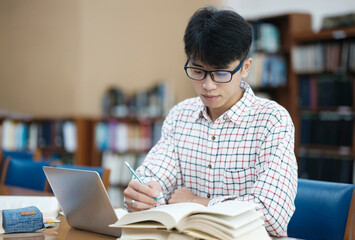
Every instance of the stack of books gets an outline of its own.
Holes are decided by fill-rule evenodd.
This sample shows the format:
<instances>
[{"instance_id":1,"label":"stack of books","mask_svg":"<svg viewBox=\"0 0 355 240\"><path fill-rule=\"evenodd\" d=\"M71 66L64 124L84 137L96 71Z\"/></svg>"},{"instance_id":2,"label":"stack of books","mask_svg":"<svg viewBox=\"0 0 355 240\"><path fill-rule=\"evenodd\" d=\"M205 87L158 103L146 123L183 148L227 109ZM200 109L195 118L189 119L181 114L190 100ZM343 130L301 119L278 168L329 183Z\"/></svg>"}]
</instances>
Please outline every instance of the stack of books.
<instances>
[{"instance_id":1,"label":"stack of books","mask_svg":"<svg viewBox=\"0 0 355 240\"><path fill-rule=\"evenodd\" d=\"M112 227L122 228L122 234L121 239L145 239L149 236L149 239L221 239L227 240L232 239L243 240L250 239L267 240L271 239L268 235L264 226L264 222L262 213L255 211L256 205L248 202L234 201L228 201L208 207L195 203L181 203L164 205L143 211L129 213L120 218L115 224L109 225Z\"/></svg>"}]
</instances>

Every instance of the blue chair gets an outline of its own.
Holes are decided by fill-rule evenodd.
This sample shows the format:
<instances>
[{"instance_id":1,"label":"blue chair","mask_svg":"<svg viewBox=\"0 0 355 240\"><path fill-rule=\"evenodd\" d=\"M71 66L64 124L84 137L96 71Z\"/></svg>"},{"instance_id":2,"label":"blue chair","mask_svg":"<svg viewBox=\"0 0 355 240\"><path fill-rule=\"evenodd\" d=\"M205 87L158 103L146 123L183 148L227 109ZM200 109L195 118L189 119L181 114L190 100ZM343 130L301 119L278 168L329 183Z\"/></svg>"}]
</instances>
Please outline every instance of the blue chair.
<instances>
[{"instance_id":1,"label":"blue chair","mask_svg":"<svg viewBox=\"0 0 355 240\"><path fill-rule=\"evenodd\" d=\"M1 178L5 161L8 157L26 160L34 160L36 161L40 159L41 158L41 154L39 150L33 151L23 150L25 151L0 151L0 180Z\"/></svg>"},{"instance_id":2,"label":"blue chair","mask_svg":"<svg viewBox=\"0 0 355 240\"><path fill-rule=\"evenodd\" d=\"M45 188L46 178L42 168L45 166L49 166L50 164L46 162L39 162L31 161L24 159L7 157L5 161L4 166L2 172L1 180L0 184L5 185L14 186L31 189L35 190L44 191Z\"/></svg>"},{"instance_id":3,"label":"blue chair","mask_svg":"<svg viewBox=\"0 0 355 240\"><path fill-rule=\"evenodd\" d=\"M324 240L351 239L355 239L355 218L355 210L354 189L355 185L351 184L321 181L302 179L298 179L298 190L295 201L296 209L292 217L288 226L288 236L301 239L318 240Z\"/></svg>"},{"instance_id":4,"label":"blue chair","mask_svg":"<svg viewBox=\"0 0 355 240\"><path fill-rule=\"evenodd\" d=\"M97 171L101 178L106 190L109 188L110 169L101 167L83 166L73 165L69 164L65 164L57 163L58 164L53 164L50 166L61 168L75 169L80 170L84 170Z\"/></svg>"},{"instance_id":5,"label":"blue chair","mask_svg":"<svg viewBox=\"0 0 355 240\"><path fill-rule=\"evenodd\" d=\"M17 158L26 159L30 159L30 160L34 159L35 155L36 154L32 151L3 151L3 158L6 159L8 157Z\"/></svg>"}]
</instances>

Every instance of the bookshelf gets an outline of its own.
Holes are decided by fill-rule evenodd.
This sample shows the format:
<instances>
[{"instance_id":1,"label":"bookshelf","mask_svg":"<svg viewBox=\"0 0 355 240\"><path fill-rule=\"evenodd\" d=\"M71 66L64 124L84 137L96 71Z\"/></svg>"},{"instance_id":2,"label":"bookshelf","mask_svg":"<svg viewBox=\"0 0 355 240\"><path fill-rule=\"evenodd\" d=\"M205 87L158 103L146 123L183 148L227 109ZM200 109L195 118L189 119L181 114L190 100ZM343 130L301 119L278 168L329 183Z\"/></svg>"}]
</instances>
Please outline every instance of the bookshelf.
<instances>
[{"instance_id":1,"label":"bookshelf","mask_svg":"<svg viewBox=\"0 0 355 240\"><path fill-rule=\"evenodd\" d=\"M89 145L90 141L93 137L91 130L92 128L90 124L93 121L87 118L67 117L39 117L23 116L17 117L10 114L7 116L5 115L1 117L0 126L0 138L1 149L5 151L39 151L43 159L48 161L58 159L66 163L78 165L92 165L90 161Z\"/></svg>"},{"instance_id":2,"label":"bookshelf","mask_svg":"<svg viewBox=\"0 0 355 240\"><path fill-rule=\"evenodd\" d=\"M297 76L295 91L299 97L297 112L299 124L298 135L299 147L297 152L300 168L300 176L307 178L332 181L354 183L355 131L354 125L355 115L355 101L354 96L355 88L355 28L345 28L333 30L327 30L316 33L305 33L295 36L295 45L292 50L292 64Z\"/></svg>"},{"instance_id":3,"label":"bookshelf","mask_svg":"<svg viewBox=\"0 0 355 240\"><path fill-rule=\"evenodd\" d=\"M253 59L253 65L250 73L247 79L256 94L274 100L286 108L289 112L297 129L299 125L298 117L297 92L297 76L291 66L291 50L297 36L307 33L311 33L311 15L303 13L291 13L283 15L258 18L247 20L253 27L253 45L251 49L251 55ZM298 147L297 135L296 137L295 147Z\"/></svg>"},{"instance_id":4,"label":"bookshelf","mask_svg":"<svg viewBox=\"0 0 355 240\"><path fill-rule=\"evenodd\" d=\"M94 135L91 147L91 162L95 165L99 165L111 169L111 176L110 183L113 188L125 188L133 175L127 169L123 162L127 161L134 168L140 165L148 152L160 138L161 130L164 118L172 106L174 101L169 87L167 82L159 82L151 87L140 91L130 96L120 89L116 88L112 88L108 90L103 102L103 117L93 120L92 131Z\"/></svg>"},{"instance_id":5,"label":"bookshelf","mask_svg":"<svg viewBox=\"0 0 355 240\"><path fill-rule=\"evenodd\" d=\"M134 168L138 167L145 158L148 152L159 139L163 122L163 118L148 118L128 117L124 118L114 117L107 117L105 118L97 119L95 126L95 140L92 149L95 153L91 156L97 156L95 160L97 164L111 169L111 175L112 175L110 183L112 187L125 188L131 179L132 175L127 169L123 162L127 161Z\"/></svg>"}]
</instances>

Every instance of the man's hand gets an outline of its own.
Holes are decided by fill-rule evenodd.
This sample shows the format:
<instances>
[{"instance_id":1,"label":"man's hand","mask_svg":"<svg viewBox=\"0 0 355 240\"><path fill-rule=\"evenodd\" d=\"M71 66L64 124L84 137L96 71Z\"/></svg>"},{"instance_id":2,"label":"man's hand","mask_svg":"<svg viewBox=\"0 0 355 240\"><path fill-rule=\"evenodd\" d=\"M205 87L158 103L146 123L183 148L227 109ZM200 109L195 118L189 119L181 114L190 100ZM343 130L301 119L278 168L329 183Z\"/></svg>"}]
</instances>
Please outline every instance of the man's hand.
<instances>
[{"instance_id":1,"label":"man's hand","mask_svg":"<svg viewBox=\"0 0 355 240\"><path fill-rule=\"evenodd\" d=\"M147 185L143 184L136 180L133 180L129 182L128 187L124 190L125 202L131 212L149 209L156 206L158 203L154 198L154 197L158 197L161 190L160 184L154 181L150 181Z\"/></svg>"},{"instance_id":2,"label":"man's hand","mask_svg":"<svg viewBox=\"0 0 355 240\"><path fill-rule=\"evenodd\" d=\"M207 206L210 200L210 199L197 196L188 189L189 188L183 187L180 189L176 189L174 193L172 194L170 200L169 198L168 204L178 203L185 202L190 202L199 203L203 205Z\"/></svg>"}]
</instances>

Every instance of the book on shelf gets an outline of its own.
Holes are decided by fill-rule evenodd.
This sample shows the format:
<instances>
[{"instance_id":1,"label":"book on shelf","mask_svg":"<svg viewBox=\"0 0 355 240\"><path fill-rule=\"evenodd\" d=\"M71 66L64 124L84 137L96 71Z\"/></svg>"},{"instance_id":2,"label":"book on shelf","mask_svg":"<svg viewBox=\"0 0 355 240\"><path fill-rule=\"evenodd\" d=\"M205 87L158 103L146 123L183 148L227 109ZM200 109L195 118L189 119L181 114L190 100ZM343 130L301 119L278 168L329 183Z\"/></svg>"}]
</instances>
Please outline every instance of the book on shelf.
<instances>
[{"instance_id":1,"label":"book on shelf","mask_svg":"<svg viewBox=\"0 0 355 240\"><path fill-rule=\"evenodd\" d=\"M264 51L269 53L273 53L278 52L281 46L280 35L280 33L278 29L277 26L271 23L263 22L258 22L258 21L252 23L253 33L252 51Z\"/></svg>"},{"instance_id":2,"label":"book on shelf","mask_svg":"<svg viewBox=\"0 0 355 240\"><path fill-rule=\"evenodd\" d=\"M77 132L76 125L74 122L70 121L65 121L63 124L64 147L66 151L71 152L75 152L77 148Z\"/></svg>"},{"instance_id":3,"label":"book on shelf","mask_svg":"<svg viewBox=\"0 0 355 240\"><path fill-rule=\"evenodd\" d=\"M349 70L353 71L355 70L355 66L354 62L355 58L355 44L354 40L340 40L336 41L316 43L311 43L294 46L292 49L292 65L295 72L300 73L311 73L332 72L344 72Z\"/></svg>"},{"instance_id":4,"label":"book on shelf","mask_svg":"<svg viewBox=\"0 0 355 240\"><path fill-rule=\"evenodd\" d=\"M77 140L76 137L76 125L73 121L51 120L40 121L34 120L25 121L6 119L2 123L2 133L1 146L2 150L15 151L31 150L34 151L38 148L44 148L49 147L62 148L66 151L71 153L76 151Z\"/></svg>"},{"instance_id":5,"label":"book on shelf","mask_svg":"<svg viewBox=\"0 0 355 240\"><path fill-rule=\"evenodd\" d=\"M166 116L168 112L173 105L173 93L169 89L169 83L165 81L157 84L146 90L140 91L132 96L126 96L123 91L117 88L110 88L105 95L103 99L103 112L105 116L111 116L123 118L127 117L150 118L155 118L159 117Z\"/></svg>"},{"instance_id":6,"label":"book on shelf","mask_svg":"<svg viewBox=\"0 0 355 240\"><path fill-rule=\"evenodd\" d=\"M348 60L349 65L349 69L354 72L355 72L355 41L353 41L349 43L349 62Z\"/></svg>"},{"instance_id":7,"label":"book on shelf","mask_svg":"<svg viewBox=\"0 0 355 240\"><path fill-rule=\"evenodd\" d=\"M353 173L353 160L351 156L342 156L318 154L319 155L311 154L303 154L299 157L300 163L300 177L309 179L336 182L353 183L354 174Z\"/></svg>"},{"instance_id":8,"label":"book on shelf","mask_svg":"<svg viewBox=\"0 0 355 240\"><path fill-rule=\"evenodd\" d=\"M107 152L103 152L102 161L102 167L110 169L111 172L109 181L111 186L119 185L121 181L120 177L123 161L120 157L119 155L106 151Z\"/></svg>"},{"instance_id":9,"label":"book on shelf","mask_svg":"<svg viewBox=\"0 0 355 240\"><path fill-rule=\"evenodd\" d=\"M273 54L267 54L259 52L255 52L252 56L253 60L252 69L248 75L247 80L252 87L274 87L285 86L287 81L287 72L285 59L281 55Z\"/></svg>"},{"instance_id":10,"label":"book on shelf","mask_svg":"<svg viewBox=\"0 0 355 240\"><path fill-rule=\"evenodd\" d=\"M312 75L301 75L298 82L299 86L299 105L302 107L308 107L312 109L316 109L318 107L332 107L347 106L351 107L353 104L353 84L354 78L347 74L319 74L315 75L311 74Z\"/></svg>"},{"instance_id":11,"label":"book on shelf","mask_svg":"<svg viewBox=\"0 0 355 240\"><path fill-rule=\"evenodd\" d=\"M317 113L305 111L301 113L301 136L300 138L301 144L308 145L318 145L340 147L348 147L352 146L353 142L353 137L352 137L354 125L354 115L350 112L346 113L332 112L326 112L328 111Z\"/></svg>"},{"instance_id":12,"label":"book on shelf","mask_svg":"<svg viewBox=\"0 0 355 240\"><path fill-rule=\"evenodd\" d=\"M109 226L122 228L123 235L124 239L135 239L130 236L139 233L144 233L153 229L159 231L164 234L168 231L174 231L198 238L207 239L270 239L264 226L263 215L255 210L256 205L252 203L238 201L228 201L208 207L195 203L182 203L163 205L150 209L126 214L115 223Z\"/></svg>"},{"instance_id":13,"label":"book on shelf","mask_svg":"<svg viewBox=\"0 0 355 240\"><path fill-rule=\"evenodd\" d=\"M141 152L145 152L149 151L152 145L156 143L160 137L162 125L161 121L157 121L147 122L143 121L133 122L129 123L123 120L112 119L106 122L102 121L96 124L95 129L95 143L97 148L101 151L110 151L120 153L125 153L129 151Z\"/></svg>"},{"instance_id":14,"label":"book on shelf","mask_svg":"<svg viewBox=\"0 0 355 240\"><path fill-rule=\"evenodd\" d=\"M102 166L111 170L110 178L110 182L111 186L127 186L129 182L132 178L132 175L130 171L127 171L127 167L125 166L124 162L128 162L132 167L138 166L142 163L145 158L146 154L119 154L107 151L103 153L102 162Z\"/></svg>"},{"instance_id":15,"label":"book on shelf","mask_svg":"<svg viewBox=\"0 0 355 240\"><path fill-rule=\"evenodd\" d=\"M278 53L280 52L281 46L280 32L278 28L275 24L269 22L257 21L252 21L253 36L253 40L251 48L251 55L253 59L252 69L249 73L247 80L251 87L261 88L270 87L276 87L285 86L287 81L287 66L284 55Z\"/></svg>"},{"instance_id":16,"label":"book on shelf","mask_svg":"<svg viewBox=\"0 0 355 240\"><path fill-rule=\"evenodd\" d=\"M131 181L132 177L132 173L129 171L127 171L127 169L124 163L126 162L129 163L130 166L135 166L136 164L136 156L131 154L126 154L122 156L121 163L121 172L120 181L120 185L125 186L127 186L130 181Z\"/></svg>"},{"instance_id":17,"label":"book on shelf","mask_svg":"<svg viewBox=\"0 0 355 240\"><path fill-rule=\"evenodd\" d=\"M350 27L355 27L355 13L346 13L348 14L344 14L333 16L328 16L324 17L322 21L321 30L336 29Z\"/></svg>"},{"instance_id":18,"label":"book on shelf","mask_svg":"<svg viewBox=\"0 0 355 240\"><path fill-rule=\"evenodd\" d=\"M108 124L104 123L105 122L100 122L95 125L95 144L97 148L98 149L102 151L109 149L108 143L107 136L109 136L109 129Z\"/></svg>"}]
</instances>

